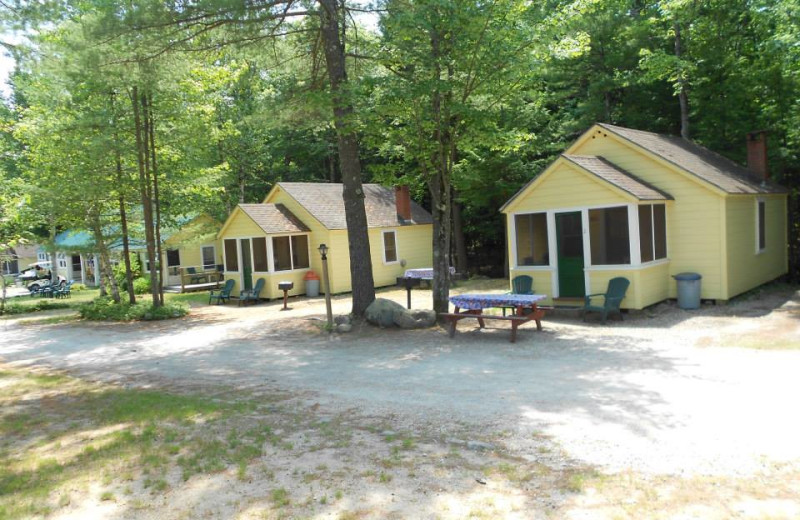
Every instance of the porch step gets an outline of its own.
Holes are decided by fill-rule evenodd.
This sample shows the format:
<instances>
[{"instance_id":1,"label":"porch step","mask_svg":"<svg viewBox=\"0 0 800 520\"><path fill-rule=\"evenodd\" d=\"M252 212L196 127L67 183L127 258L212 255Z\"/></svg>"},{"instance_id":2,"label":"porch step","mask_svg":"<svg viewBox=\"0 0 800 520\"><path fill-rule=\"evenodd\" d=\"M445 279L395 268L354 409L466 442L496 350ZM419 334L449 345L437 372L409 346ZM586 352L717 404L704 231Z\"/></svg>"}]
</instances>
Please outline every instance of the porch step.
<instances>
[{"instance_id":1,"label":"porch step","mask_svg":"<svg viewBox=\"0 0 800 520\"><path fill-rule=\"evenodd\" d=\"M583 308L584 304L584 297L561 297L559 298L553 298L553 308L576 309Z\"/></svg>"}]
</instances>

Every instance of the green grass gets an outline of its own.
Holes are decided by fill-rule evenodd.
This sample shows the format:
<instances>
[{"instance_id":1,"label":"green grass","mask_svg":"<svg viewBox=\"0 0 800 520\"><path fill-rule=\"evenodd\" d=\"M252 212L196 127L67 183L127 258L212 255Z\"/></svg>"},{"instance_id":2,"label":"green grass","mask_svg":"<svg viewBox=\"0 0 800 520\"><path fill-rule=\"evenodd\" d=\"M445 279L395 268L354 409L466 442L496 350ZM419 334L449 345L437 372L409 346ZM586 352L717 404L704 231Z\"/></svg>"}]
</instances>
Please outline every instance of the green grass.
<instances>
[{"instance_id":1,"label":"green grass","mask_svg":"<svg viewBox=\"0 0 800 520\"><path fill-rule=\"evenodd\" d=\"M46 310L72 308L77 308L82 304L89 302L99 295L99 290L95 289L89 289L82 291L72 291L70 298L64 298L58 299L38 297L22 296L7 299L5 305L5 314L21 314Z\"/></svg>"},{"instance_id":2,"label":"green grass","mask_svg":"<svg viewBox=\"0 0 800 520\"><path fill-rule=\"evenodd\" d=\"M101 482L105 486L138 480L152 495L164 494L172 485L167 476L173 468L179 468L185 480L197 474L219 472L229 467L238 468L238 476L245 479L248 463L260 456L264 442L282 443L265 423L236 435L236 442L223 442L232 419L252 412L258 404L253 402L227 403L200 396L190 396L151 390L124 389L88 383L62 375L3 369L0 374L4 384L0 399L0 519L45 516L68 504L71 490L84 489L88 482ZM104 491L99 500L116 500L111 491Z\"/></svg>"}]
</instances>

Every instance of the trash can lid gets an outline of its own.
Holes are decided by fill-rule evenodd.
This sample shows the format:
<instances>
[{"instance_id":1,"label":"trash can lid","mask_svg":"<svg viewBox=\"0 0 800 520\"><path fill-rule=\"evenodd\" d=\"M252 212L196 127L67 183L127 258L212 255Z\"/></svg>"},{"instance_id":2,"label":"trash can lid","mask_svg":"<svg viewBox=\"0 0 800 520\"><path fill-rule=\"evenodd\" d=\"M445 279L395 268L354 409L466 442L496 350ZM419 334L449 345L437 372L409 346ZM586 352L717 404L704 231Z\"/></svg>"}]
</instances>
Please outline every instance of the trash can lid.
<instances>
[{"instance_id":1,"label":"trash can lid","mask_svg":"<svg viewBox=\"0 0 800 520\"><path fill-rule=\"evenodd\" d=\"M673 278L680 281L692 281L699 280L703 277L700 274L696 273L689 272L680 273L672 276Z\"/></svg>"}]
</instances>

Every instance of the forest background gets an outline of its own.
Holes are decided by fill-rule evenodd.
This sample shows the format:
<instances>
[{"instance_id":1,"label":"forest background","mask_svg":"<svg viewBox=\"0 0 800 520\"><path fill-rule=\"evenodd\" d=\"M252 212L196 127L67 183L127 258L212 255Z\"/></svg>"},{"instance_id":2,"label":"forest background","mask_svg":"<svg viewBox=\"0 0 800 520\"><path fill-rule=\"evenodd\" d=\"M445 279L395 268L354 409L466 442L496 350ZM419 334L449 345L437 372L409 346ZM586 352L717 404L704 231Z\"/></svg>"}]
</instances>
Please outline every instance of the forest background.
<instances>
[{"instance_id":1,"label":"forest background","mask_svg":"<svg viewBox=\"0 0 800 520\"><path fill-rule=\"evenodd\" d=\"M354 311L361 312L374 296L360 237L367 233L358 191L361 182L411 186L413 195L434 214L434 267L442 274L451 262L459 271L496 276L504 275L505 230L499 207L596 121L685 137L743 164L747 132L768 130L770 175L790 191L790 278L800 280L800 3L795 0L589 0L533 2L517 0L384 0L371 4L338 0L227 0L112 2L94 0L39 2L0 2L5 48L17 62L10 79L11 92L0 110L0 250L26 240L50 244L59 230L81 228L91 231L101 251L104 277L113 284L108 247L115 240L137 237L146 242L151 260L159 257L160 229L178 225L189 216L206 213L223 222L238 202L259 202L277 181L344 182L351 239L351 263L365 287L354 287ZM447 275L433 285L434 308L447 307ZM158 303L158 283L152 280L153 302Z\"/></svg>"}]
</instances>

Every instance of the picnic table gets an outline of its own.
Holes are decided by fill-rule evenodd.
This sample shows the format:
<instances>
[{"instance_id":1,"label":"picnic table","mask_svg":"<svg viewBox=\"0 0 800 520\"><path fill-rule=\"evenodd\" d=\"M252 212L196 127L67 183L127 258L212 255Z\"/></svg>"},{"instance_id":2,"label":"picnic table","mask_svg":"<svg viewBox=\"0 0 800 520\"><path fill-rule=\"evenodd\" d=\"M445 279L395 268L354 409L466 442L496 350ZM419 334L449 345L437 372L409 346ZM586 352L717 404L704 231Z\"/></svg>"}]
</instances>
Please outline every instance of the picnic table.
<instances>
[{"instance_id":1,"label":"picnic table","mask_svg":"<svg viewBox=\"0 0 800 520\"><path fill-rule=\"evenodd\" d=\"M397 277L397 285L406 289L407 293L407 308L411 309L411 289L414 287L419 286L422 280L432 280L434 276L434 272L433 268L419 268L415 269L410 269L406 270L403 277ZM455 276L455 268L450 266L450 274Z\"/></svg>"},{"instance_id":2,"label":"picnic table","mask_svg":"<svg viewBox=\"0 0 800 520\"><path fill-rule=\"evenodd\" d=\"M512 329L510 342L515 343L517 328L521 325L530 321L536 321L537 330L542 331L541 320L544 316L544 311L538 307L537 302L544 299L546 295L537 294L531 295L509 294L464 294L450 297L450 302L454 305L455 309L453 313L440 313L450 323L449 336L454 337L457 322L467 318L477 319L480 327L485 328L484 320L493 319L511 321ZM512 307L516 310L513 316L484 315L482 310L494 307Z\"/></svg>"}]
</instances>

